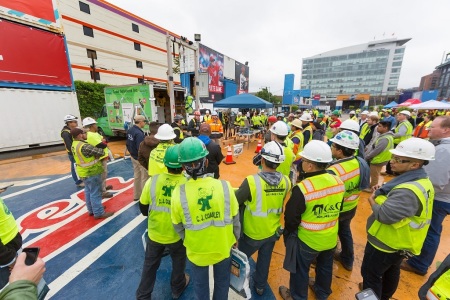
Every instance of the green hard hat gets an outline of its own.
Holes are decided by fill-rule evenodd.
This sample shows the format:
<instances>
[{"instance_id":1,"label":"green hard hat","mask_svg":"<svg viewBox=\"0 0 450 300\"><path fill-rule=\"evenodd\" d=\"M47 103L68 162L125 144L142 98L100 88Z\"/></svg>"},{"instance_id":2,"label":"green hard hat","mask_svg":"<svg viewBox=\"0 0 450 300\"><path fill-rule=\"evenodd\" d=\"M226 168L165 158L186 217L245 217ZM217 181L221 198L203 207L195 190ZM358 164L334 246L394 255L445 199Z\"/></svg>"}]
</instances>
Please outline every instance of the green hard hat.
<instances>
[{"instance_id":1,"label":"green hard hat","mask_svg":"<svg viewBox=\"0 0 450 300\"><path fill-rule=\"evenodd\" d=\"M170 168L176 169L177 168L181 168L181 164L179 161L179 150L180 146L181 145L177 144L176 145L169 147L166 151L164 158L164 165Z\"/></svg>"},{"instance_id":2,"label":"green hard hat","mask_svg":"<svg viewBox=\"0 0 450 300\"><path fill-rule=\"evenodd\" d=\"M318 116L318 118L324 118L324 114L323 113L319 113Z\"/></svg>"},{"instance_id":3,"label":"green hard hat","mask_svg":"<svg viewBox=\"0 0 450 300\"><path fill-rule=\"evenodd\" d=\"M191 162L196 161L202 158L207 156L209 152L206 148L205 144L199 139L195 137L188 137L181 142L179 149L179 162L182 163Z\"/></svg>"},{"instance_id":4,"label":"green hard hat","mask_svg":"<svg viewBox=\"0 0 450 300\"><path fill-rule=\"evenodd\" d=\"M338 110L334 110L332 113L332 115L340 116L339 115L339 111Z\"/></svg>"}]
</instances>

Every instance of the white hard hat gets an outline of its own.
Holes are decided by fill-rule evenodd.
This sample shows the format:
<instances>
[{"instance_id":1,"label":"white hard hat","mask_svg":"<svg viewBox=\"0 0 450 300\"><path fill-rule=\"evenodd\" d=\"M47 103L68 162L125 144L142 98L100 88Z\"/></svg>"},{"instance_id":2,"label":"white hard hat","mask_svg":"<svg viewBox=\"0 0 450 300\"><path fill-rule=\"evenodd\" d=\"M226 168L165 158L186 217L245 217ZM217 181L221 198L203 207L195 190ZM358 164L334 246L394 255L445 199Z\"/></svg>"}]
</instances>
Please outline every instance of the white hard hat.
<instances>
[{"instance_id":1,"label":"white hard hat","mask_svg":"<svg viewBox=\"0 0 450 300\"><path fill-rule=\"evenodd\" d=\"M242 114L242 112L238 112L238 115L241 116Z\"/></svg>"},{"instance_id":2,"label":"white hard hat","mask_svg":"<svg viewBox=\"0 0 450 300\"><path fill-rule=\"evenodd\" d=\"M265 159L271 162L278 163L280 163L284 162L285 158L284 152L282 146L278 143L274 141L271 141L264 145L264 146L261 150L261 156Z\"/></svg>"},{"instance_id":3,"label":"white hard hat","mask_svg":"<svg viewBox=\"0 0 450 300\"><path fill-rule=\"evenodd\" d=\"M85 117L87 118L84 118L82 122L82 126L85 127L90 125L98 123L94 120L94 119L90 117Z\"/></svg>"},{"instance_id":4,"label":"white hard hat","mask_svg":"<svg viewBox=\"0 0 450 300\"><path fill-rule=\"evenodd\" d=\"M206 110L205 113L208 114L211 112L208 110Z\"/></svg>"},{"instance_id":5,"label":"white hard hat","mask_svg":"<svg viewBox=\"0 0 450 300\"><path fill-rule=\"evenodd\" d=\"M301 129L304 127L302 127L302 123L299 119L295 119L291 122L291 126L294 126Z\"/></svg>"},{"instance_id":6,"label":"white hard hat","mask_svg":"<svg viewBox=\"0 0 450 300\"><path fill-rule=\"evenodd\" d=\"M301 121L310 122L314 121L313 120L310 114L308 113L303 113L301 117L300 118Z\"/></svg>"},{"instance_id":7,"label":"white hard hat","mask_svg":"<svg viewBox=\"0 0 450 300\"><path fill-rule=\"evenodd\" d=\"M355 114L355 111L353 110L348 113L350 114Z\"/></svg>"},{"instance_id":8,"label":"white hard hat","mask_svg":"<svg viewBox=\"0 0 450 300\"><path fill-rule=\"evenodd\" d=\"M215 111L212 111L211 116L216 116L219 114Z\"/></svg>"},{"instance_id":9,"label":"white hard hat","mask_svg":"<svg viewBox=\"0 0 450 300\"><path fill-rule=\"evenodd\" d=\"M164 124L159 127L157 132L154 137L157 139L162 140L171 140L175 138L176 136L175 132L174 134L174 129L168 124Z\"/></svg>"},{"instance_id":10,"label":"white hard hat","mask_svg":"<svg viewBox=\"0 0 450 300\"><path fill-rule=\"evenodd\" d=\"M345 129L358 132L359 134L360 128L359 124L356 121L348 119L344 121L343 121L340 126L341 129Z\"/></svg>"},{"instance_id":11,"label":"white hard hat","mask_svg":"<svg viewBox=\"0 0 450 300\"><path fill-rule=\"evenodd\" d=\"M288 128L286 123L282 121L276 121L278 122L274 123L270 129L271 132L277 135L282 136L287 136L288 134Z\"/></svg>"},{"instance_id":12,"label":"white hard hat","mask_svg":"<svg viewBox=\"0 0 450 300\"><path fill-rule=\"evenodd\" d=\"M311 161L313 161L321 163L325 163L333 161L332 157L331 148L325 142L317 140L312 140L306 144L303 150L299 155Z\"/></svg>"},{"instance_id":13,"label":"white hard hat","mask_svg":"<svg viewBox=\"0 0 450 300\"><path fill-rule=\"evenodd\" d=\"M375 111L373 111L369 113L369 116L377 116L378 118L379 114Z\"/></svg>"},{"instance_id":14,"label":"white hard hat","mask_svg":"<svg viewBox=\"0 0 450 300\"><path fill-rule=\"evenodd\" d=\"M331 139L331 142L342 146L350 149L354 149L355 150L359 148L359 137L353 132L346 130L339 132L336 136Z\"/></svg>"},{"instance_id":15,"label":"white hard hat","mask_svg":"<svg viewBox=\"0 0 450 300\"><path fill-rule=\"evenodd\" d=\"M433 144L426 140L419 138L412 137L399 143L395 149L388 150L393 154L400 156L414 158L422 160L435 160L435 147Z\"/></svg>"},{"instance_id":16,"label":"white hard hat","mask_svg":"<svg viewBox=\"0 0 450 300\"><path fill-rule=\"evenodd\" d=\"M64 117L64 122L76 121L78 118L76 116L69 114Z\"/></svg>"},{"instance_id":17,"label":"white hard hat","mask_svg":"<svg viewBox=\"0 0 450 300\"><path fill-rule=\"evenodd\" d=\"M367 110L363 110L365 111L361 112L361 115L369 115L369 112Z\"/></svg>"},{"instance_id":18,"label":"white hard hat","mask_svg":"<svg viewBox=\"0 0 450 300\"><path fill-rule=\"evenodd\" d=\"M398 113L403 114L409 116L411 116L411 113L409 111L405 110L401 111Z\"/></svg>"}]
</instances>

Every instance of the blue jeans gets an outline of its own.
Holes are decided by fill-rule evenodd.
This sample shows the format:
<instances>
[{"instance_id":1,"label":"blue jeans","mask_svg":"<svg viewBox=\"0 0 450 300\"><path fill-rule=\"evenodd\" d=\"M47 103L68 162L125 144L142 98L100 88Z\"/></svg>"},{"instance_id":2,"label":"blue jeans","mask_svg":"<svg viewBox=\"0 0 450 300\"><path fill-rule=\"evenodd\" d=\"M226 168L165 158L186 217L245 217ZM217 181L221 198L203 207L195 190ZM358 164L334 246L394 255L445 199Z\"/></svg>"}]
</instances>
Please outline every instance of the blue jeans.
<instances>
[{"instance_id":1,"label":"blue jeans","mask_svg":"<svg viewBox=\"0 0 450 300\"><path fill-rule=\"evenodd\" d=\"M213 300L223 300L228 299L228 295L230 283L231 256L213 265L214 287ZM195 298L195 300L210 300L209 277L209 266L198 266L191 262L191 277L193 282L193 286Z\"/></svg>"},{"instance_id":2,"label":"blue jeans","mask_svg":"<svg viewBox=\"0 0 450 300\"><path fill-rule=\"evenodd\" d=\"M389 253L380 251L375 248L367 241L361 268L361 274L363 278L363 289L371 288L380 300L389 300L397 289L400 276L400 265L404 257L397 253Z\"/></svg>"},{"instance_id":3,"label":"blue jeans","mask_svg":"<svg viewBox=\"0 0 450 300\"><path fill-rule=\"evenodd\" d=\"M74 155L68 155L69 159L71 163L71 173L72 177L75 182L76 185L78 185L82 183L82 181L78 176L76 172L75 164L75 160L73 156Z\"/></svg>"},{"instance_id":4,"label":"blue jeans","mask_svg":"<svg viewBox=\"0 0 450 300\"><path fill-rule=\"evenodd\" d=\"M238 245L239 250L246 254L249 259L256 251L258 251L258 255L255 272L253 273L253 277L255 288L262 289L266 287L273 248L277 239L275 236L271 237L261 240L254 240L244 234L239 240Z\"/></svg>"},{"instance_id":5,"label":"blue jeans","mask_svg":"<svg viewBox=\"0 0 450 300\"><path fill-rule=\"evenodd\" d=\"M0 268L0 289L2 289L9 281L10 271L8 266L5 266Z\"/></svg>"},{"instance_id":6,"label":"blue jeans","mask_svg":"<svg viewBox=\"0 0 450 300\"><path fill-rule=\"evenodd\" d=\"M316 274L314 288L315 295L317 300L327 299L332 292L331 288L333 264L333 255L335 248L323 251L317 251L311 248L299 239L298 241L298 250L296 260L296 273L290 273L290 279L289 286L291 294L294 300L308 300L309 270L312 262L315 258L317 260L316 267Z\"/></svg>"},{"instance_id":7,"label":"blue jeans","mask_svg":"<svg viewBox=\"0 0 450 300\"><path fill-rule=\"evenodd\" d=\"M102 203L102 183L101 174L96 175L84 178L85 188L85 194L86 206L89 213L93 213L95 217L96 216L100 216L104 214L104 209Z\"/></svg>"},{"instance_id":8,"label":"blue jeans","mask_svg":"<svg viewBox=\"0 0 450 300\"><path fill-rule=\"evenodd\" d=\"M184 288L186 284L185 276L186 258L186 250L181 239L175 243L169 244L161 244L149 239L147 234L147 245L141 279L139 286L136 292L136 299L151 299L151 297L156 279L156 275L165 249L167 246L172 260L171 289L173 294L179 294Z\"/></svg>"},{"instance_id":9,"label":"blue jeans","mask_svg":"<svg viewBox=\"0 0 450 300\"><path fill-rule=\"evenodd\" d=\"M408 264L413 267L422 272L427 272L434 259L439 246L442 229L442 224L446 216L450 214L450 203L445 202L441 201L435 200L433 205L433 209L431 223L426 236L420 255L412 258L408 260Z\"/></svg>"},{"instance_id":10,"label":"blue jeans","mask_svg":"<svg viewBox=\"0 0 450 300\"><path fill-rule=\"evenodd\" d=\"M347 266L353 266L354 258L354 247L351 229L350 226L352 220L356 212L356 207L355 209L344 213L340 216L339 221L338 233L339 239L341 243L341 251L340 256L343 264Z\"/></svg>"}]
</instances>

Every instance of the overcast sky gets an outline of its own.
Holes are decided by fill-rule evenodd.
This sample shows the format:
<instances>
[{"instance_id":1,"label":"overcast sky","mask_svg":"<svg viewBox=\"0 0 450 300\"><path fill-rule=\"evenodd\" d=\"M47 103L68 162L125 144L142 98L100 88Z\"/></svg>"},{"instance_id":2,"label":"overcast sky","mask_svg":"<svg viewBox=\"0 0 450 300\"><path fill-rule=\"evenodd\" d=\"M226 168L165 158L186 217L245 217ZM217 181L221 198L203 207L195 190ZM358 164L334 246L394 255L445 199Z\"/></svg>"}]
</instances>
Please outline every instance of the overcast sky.
<instances>
[{"instance_id":1,"label":"overcast sky","mask_svg":"<svg viewBox=\"0 0 450 300\"><path fill-rule=\"evenodd\" d=\"M413 38L407 44L398 88L418 87L421 76L431 73L441 62L444 52L450 52L449 0L379 0L375 1L359 0L281 0L277 1L261 0L230 0L226 1L206 0L107 0L118 6L179 35L194 39L194 33L200 33L202 37L202 44L242 63L248 60L250 68L250 92L255 92L267 86L273 94L281 96L284 82L284 74L295 73L295 82L294 89L300 89L300 82L302 59L331 50L385 38Z\"/></svg>"}]
</instances>

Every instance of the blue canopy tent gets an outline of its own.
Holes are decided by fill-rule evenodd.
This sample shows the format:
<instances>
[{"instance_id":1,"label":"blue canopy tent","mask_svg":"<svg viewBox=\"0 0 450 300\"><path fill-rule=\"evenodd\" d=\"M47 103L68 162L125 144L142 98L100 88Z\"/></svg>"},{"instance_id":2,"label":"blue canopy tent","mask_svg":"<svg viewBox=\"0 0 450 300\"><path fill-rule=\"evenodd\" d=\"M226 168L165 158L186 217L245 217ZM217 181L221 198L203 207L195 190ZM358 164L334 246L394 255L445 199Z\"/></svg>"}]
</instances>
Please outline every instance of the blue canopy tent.
<instances>
[{"instance_id":1,"label":"blue canopy tent","mask_svg":"<svg viewBox=\"0 0 450 300\"><path fill-rule=\"evenodd\" d=\"M398 106L397 102L393 101L388 104L383 107L385 108L392 108Z\"/></svg>"},{"instance_id":2,"label":"blue canopy tent","mask_svg":"<svg viewBox=\"0 0 450 300\"><path fill-rule=\"evenodd\" d=\"M231 96L225 99L218 101L213 104L214 108L258 108L263 109L268 108L272 108L273 104L258 97L251 94L241 94L239 95Z\"/></svg>"}]
</instances>

